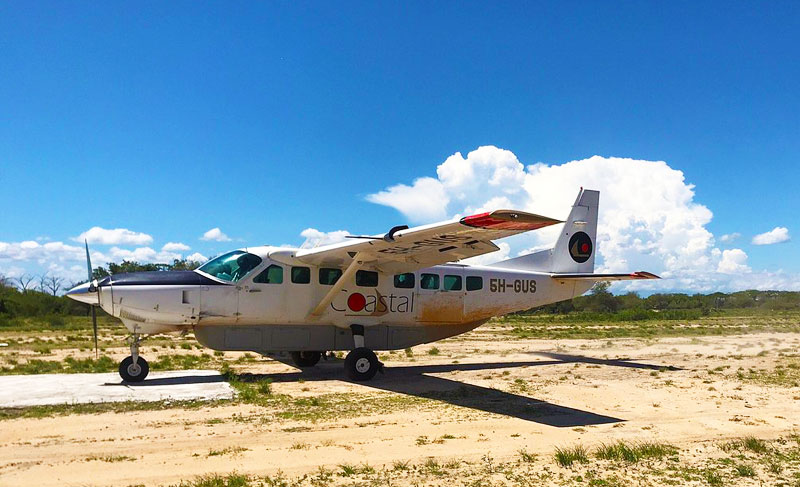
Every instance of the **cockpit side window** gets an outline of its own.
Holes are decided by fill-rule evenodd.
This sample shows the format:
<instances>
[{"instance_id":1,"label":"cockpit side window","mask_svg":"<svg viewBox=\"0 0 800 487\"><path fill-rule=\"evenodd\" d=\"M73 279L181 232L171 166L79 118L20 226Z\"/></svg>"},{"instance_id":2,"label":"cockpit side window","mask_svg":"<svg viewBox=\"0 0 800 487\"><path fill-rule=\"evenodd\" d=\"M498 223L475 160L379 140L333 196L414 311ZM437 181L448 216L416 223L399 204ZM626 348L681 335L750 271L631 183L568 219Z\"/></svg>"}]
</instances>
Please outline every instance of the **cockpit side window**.
<instances>
[{"instance_id":1,"label":"cockpit side window","mask_svg":"<svg viewBox=\"0 0 800 487\"><path fill-rule=\"evenodd\" d=\"M280 266L272 264L265 269L257 276L253 280L254 283L277 284L282 284L283 280L283 268Z\"/></svg>"},{"instance_id":2,"label":"cockpit side window","mask_svg":"<svg viewBox=\"0 0 800 487\"><path fill-rule=\"evenodd\" d=\"M199 268L199 270L221 280L231 282L236 282L245 276L262 262L261 258L253 254L237 250L222 255L208 262Z\"/></svg>"}]
</instances>

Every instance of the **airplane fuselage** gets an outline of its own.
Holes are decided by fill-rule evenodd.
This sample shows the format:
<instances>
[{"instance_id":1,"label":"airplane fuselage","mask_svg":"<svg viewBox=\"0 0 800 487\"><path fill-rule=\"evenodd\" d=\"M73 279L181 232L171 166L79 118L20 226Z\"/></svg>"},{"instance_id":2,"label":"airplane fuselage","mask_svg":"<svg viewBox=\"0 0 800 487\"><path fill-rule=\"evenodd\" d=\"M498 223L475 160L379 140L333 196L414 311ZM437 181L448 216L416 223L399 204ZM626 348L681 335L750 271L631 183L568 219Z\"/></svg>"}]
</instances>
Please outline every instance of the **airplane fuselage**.
<instances>
[{"instance_id":1,"label":"airplane fuselage","mask_svg":"<svg viewBox=\"0 0 800 487\"><path fill-rule=\"evenodd\" d=\"M215 349L248 349L260 351L319 349L320 339L314 339L315 334L336 334L336 329L347 330L354 324L362 325L368 330L385 330L387 338L375 344L374 349L401 348L468 331L493 317L571 298L588 290L593 282L560 282L545 273L490 267L452 264L435 266L401 274L390 274L366 266L344 283L320 314L313 311L340 278L341 268L289 264L269 258L276 248L248 249L261 257L261 263L237 282L226 282L199 271L118 275L99 283L100 304L106 312L120 319L131 332L145 334L193 329L201 342ZM335 339L322 341L328 350L352 348L349 340L344 339L339 347ZM264 333L274 335L276 330L285 335L284 344L278 336L264 340ZM431 331L422 333L411 328L425 328Z\"/></svg>"}]
</instances>

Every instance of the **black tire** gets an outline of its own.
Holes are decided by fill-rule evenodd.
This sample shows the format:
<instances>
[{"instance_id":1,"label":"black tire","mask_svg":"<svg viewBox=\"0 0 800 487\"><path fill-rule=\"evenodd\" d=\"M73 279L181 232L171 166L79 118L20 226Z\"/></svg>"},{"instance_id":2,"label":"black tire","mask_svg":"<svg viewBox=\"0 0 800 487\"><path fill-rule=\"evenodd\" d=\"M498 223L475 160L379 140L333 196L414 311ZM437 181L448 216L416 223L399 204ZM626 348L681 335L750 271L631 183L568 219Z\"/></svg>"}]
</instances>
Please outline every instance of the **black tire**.
<instances>
[{"instance_id":1,"label":"black tire","mask_svg":"<svg viewBox=\"0 0 800 487\"><path fill-rule=\"evenodd\" d=\"M318 351L294 351L296 352L291 352L291 356L296 366L300 368L312 367L316 365L321 359L322 353Z\"/></svg>"},{"instance_id":2,"label":"black tire","mask_svg":"<svg viewBox=\"0 0 800 487\"><path fill-rule=\"evenodd\" d=\"M149 363L143 358L138 356L136 367L133 366L133 357L129 356L120 363L119 369L119 373L124 382L141 382L146 378L149 372Z\"/></svg>"},{"instance_id":3,"label":"black tire","mask_svg":"<svg viewBox=\"0 0 800 487\"><path fill-rule=\"evenodd\" d=\"M360 347L349 352L345 359L345 372L349 379L356 381L366 381L372 379L382 365L373 351L364 347Z\"/></svg>"}]
</instances>

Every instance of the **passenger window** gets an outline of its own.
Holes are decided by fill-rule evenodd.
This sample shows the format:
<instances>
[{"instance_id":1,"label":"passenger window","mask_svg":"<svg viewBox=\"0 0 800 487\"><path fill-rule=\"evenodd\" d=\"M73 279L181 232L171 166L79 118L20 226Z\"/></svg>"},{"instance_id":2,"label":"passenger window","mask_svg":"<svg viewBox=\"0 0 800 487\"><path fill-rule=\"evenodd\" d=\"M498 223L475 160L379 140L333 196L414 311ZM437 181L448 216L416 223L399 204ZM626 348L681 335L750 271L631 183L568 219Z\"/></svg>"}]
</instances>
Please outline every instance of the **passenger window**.
<instances>
[{"instance_id":1,"label":"passenger window","mask_svg":"<svg viewBox=\"0 0 800 487\"><path fill-rule=\"evenodd\" d=\"M478 276L467 276L466 279L466 291L472 291L481 290L483 284L482 277Z\"/></svg>"},{"instance_id":2,"label":"passenger window","mask_svg":"<svg viewBox=\"0 0 800 487\"><path fill-rule=\"evenodd\" d=\"M291 267L291 282L297 284L306 284L310 283L310 268L306 267Z\"/></svg>"},{"instance_id":3,"label":"passenger window","mask_svg":"<svg viewBox=\"0 0 800 487\"><path fill-rule=\"evenodd\" d=\"M420 286L422 289L433 290L439 290L439 276L436 274L432 274L422 273L420 280Z\"/></svg>"},{"instance_id":4,"label":"passenger window","mask_svg":"<svg viewBox=\"0 0 800 487\"><path fill-rule=\"evenodd\" d=\"M281 284L283 281L283 268L274 264L269 266L257 276L254 278L253 282L256 283Z\"/></svg>"},{"instance_id":5,"label":"passenger window","mask_svg":"<svg viewBox=\"0 0 800 487\"><path fill-rule=\"evenodd\" d=\"M356 272L356 276L355 281L357 286L372 287L376 287L378 284L378 273L371 271L360 270Z\"/></svg>"},{"instance_id":6,"label":"passenger window","mask_svg":"<svg viewBox=\"0 0 800 487\"><path fill-rule=\"evenodd\" d=\"M405 273L403 274L399 274L394 276L394 288L413 289L415 286L415 273Z\"/></svg>"},{"instance_id":7,"label":"passenger window","mask_svg":"<svg viewBox=\"0 0 800 487\"><path fill-rule=\"evenodd\" d=\"M320 268L319 273L319 283L325 285L332 285L336 283L341 276L343 272L339 269L329 268Z\"/></svg>"},{"instance_id":8,"label":"passenger window","mask_svg":"<svg viewBox=\"0 0 800 487\"><path fill-rule=\"evenodd\" d=\"M462 288L462 280L461 276L445 275L443 279L443 289L447 291L460 291Z\"/></svg>"}]
</instances>

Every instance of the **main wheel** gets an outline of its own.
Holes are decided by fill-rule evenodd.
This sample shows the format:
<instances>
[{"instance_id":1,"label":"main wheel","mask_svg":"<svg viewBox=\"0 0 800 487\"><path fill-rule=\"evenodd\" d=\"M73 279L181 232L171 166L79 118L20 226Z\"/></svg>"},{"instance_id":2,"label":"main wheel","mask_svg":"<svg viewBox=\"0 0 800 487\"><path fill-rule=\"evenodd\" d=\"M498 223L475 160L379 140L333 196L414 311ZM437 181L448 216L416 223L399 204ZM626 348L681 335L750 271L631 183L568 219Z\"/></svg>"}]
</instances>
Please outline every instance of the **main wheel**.
<instances>
[{"instance_id":1,"label":"main wheel","mask_svg":"<svg viewBox=\"0 0 800 487\"><path fill-rule=\"evenodd\" d=\"M351 380L360 381L364 381L372 379L378 371L381 365L375 353L371 350L364 347L360 347L349 352L345 359L345 371L347 375Z\"/></svg>"},{"instance_id":2,"label":"main wheel","mask_svg":"<svg viewBox=\"0 0 800 487\"><path fill-rule=\"evenodd\" d=\"M140 382L145 379L149 372L149 365L145 359L140 356L137 360L137 362L134 366L133 357L129 356L120 363L119 370L120 375L125 382Z\"/></svg>"},{"instance_id":3,"label":"main wheel","mask_svg":"<svg viewBox=\"0 0 800 487\"><path fill-rule=\"evenodd\" d=\"M320 360L322 355L320 351L294 351L296 352L291 352L291 356L296 366L302 368L315 366Z\"/></svg>"}]
</instances>

